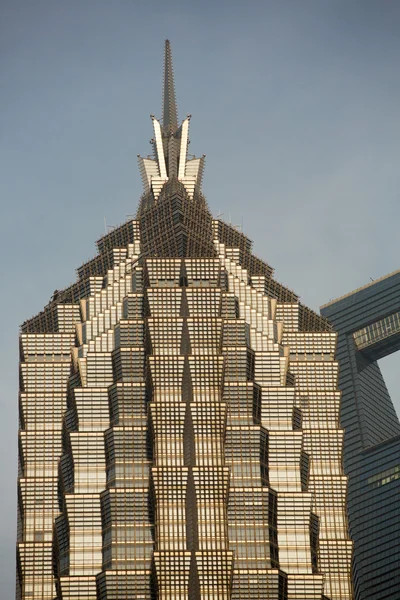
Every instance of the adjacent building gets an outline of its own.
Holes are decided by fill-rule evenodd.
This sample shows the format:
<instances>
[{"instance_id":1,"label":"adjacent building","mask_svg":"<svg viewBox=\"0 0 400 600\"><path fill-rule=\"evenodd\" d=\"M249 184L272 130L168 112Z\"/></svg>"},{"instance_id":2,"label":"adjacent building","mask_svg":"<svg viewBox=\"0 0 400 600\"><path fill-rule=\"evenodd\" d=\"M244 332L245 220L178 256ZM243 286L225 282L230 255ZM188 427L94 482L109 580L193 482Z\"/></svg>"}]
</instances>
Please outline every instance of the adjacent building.
<instances>
[{"instance_id":1,"label":"adjacent building","mask_svg":"<svg viewBox=\"0 0 400 600\"><path fill-rule=\"evenodd\" d=\"M400 349L400 270L367 285L322 307L321 311L330 321L339 333L337 356L340 366L339 386L342 392L341 423L345 431L345 470L349 478L348 512L351 536L355 543L354 562L354 586L357 600L367 600L400 599L400 424L379 367L378 360Z\"/></svg>"},{"instance_id":2,"label":"adjacent building","mask_svg":"<svg viewBox=\"0 0 400 600\"><path fill-rule=\"evenodd\" d=\"M139 159L144 188L136 218L114 229L97 242L98 254L79 268L76 284L55 293L42 312L21 325L20 408L18 507L17 598L35 600L139 600L352 600L351 569L352 543L348 537L346 511L347 480L342 467L343 432L339 423L338 364L335 359L337 337L328 321L300 303L297 295L276 281L271 267L252 253L250 240L235 228L212 217L200 187L205 159L188 156L189 117L178 125L170 48L166 41L162 120L154 118L153 156Z\"/></svg>"}]
</instances>

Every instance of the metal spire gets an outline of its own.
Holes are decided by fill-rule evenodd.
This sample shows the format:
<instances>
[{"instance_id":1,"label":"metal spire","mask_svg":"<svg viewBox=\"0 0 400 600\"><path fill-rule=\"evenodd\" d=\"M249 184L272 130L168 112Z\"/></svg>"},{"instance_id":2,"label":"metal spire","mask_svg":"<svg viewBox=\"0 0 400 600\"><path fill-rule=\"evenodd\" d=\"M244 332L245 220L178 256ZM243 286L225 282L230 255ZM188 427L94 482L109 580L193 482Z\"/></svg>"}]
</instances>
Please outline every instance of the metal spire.
<instances>
[{"instance_id":1,"label":"metal spire","mask_svg":"<svg viewBox=\"0 0 400 600\"><path fill-rule=\"evenodd\" d=\"M178 128L177 108L176 104L171 52L169 40L165 40L163 106L162 120L158 120L152 114L154 133L153 146L154 156L145 158L138 156L139 166L144 187L145 194L152 194L153 201L158 201L161 192L167 181L176 178L181 182L186 190L189 199L194 200L196 189L200 190L204 163L204 157L197 158L188 154L190 114L186 118Z\"/></svg>"},{"instance_id":2,"label":"metal spire","mask_svg":"<svg viewBox=\"0 0 400 600\"><path fill-rule=\"evenodd\" d=\"M165 40L164 71L163 107L162 122L163 128L165 132L175 132L178 127L177 108L176 103L173 72L171 49L169 40Z\"/></svg>"}]
</instances>

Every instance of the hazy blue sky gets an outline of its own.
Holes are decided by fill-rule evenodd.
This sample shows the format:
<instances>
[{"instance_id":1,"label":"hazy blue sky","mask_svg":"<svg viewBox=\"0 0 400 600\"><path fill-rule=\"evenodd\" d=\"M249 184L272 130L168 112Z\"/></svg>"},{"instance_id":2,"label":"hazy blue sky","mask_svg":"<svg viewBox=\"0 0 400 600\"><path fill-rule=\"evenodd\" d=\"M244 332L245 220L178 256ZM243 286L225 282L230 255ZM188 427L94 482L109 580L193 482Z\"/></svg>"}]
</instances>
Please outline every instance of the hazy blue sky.
<instances>
[{"instance_id":1,"label":"hazy blue sky","mask_svg":"<svg viewBox=\"0 0 400 600\"><path fill-rule=\"evenodd\" d=\"M212 212L236 224L244 223L244 230L255 242L255 252L276 268L276 278L295 290L313 308L400 267L399 241L400 145L400 3L387 0L284 0L244 1L35 0L2 0L0 7L0 94L1 289L2 339L0 359L2 368L0 450L2 489L0 496L0 600L13 598L16 491L18 325L46 305L54 289L64 287L75 279L74 269L95 254L94 242L104 232L104 221L116 225L135 212L142 189L135 156L149 154L152 134L150 113L160 116L163 42L167 36L172 43L180 118L191 112L191 153L208 155L203 187ZM395 355L381 362L393 397L399 405L398 377L400 358Z\"/></svg>"}]
</instances>

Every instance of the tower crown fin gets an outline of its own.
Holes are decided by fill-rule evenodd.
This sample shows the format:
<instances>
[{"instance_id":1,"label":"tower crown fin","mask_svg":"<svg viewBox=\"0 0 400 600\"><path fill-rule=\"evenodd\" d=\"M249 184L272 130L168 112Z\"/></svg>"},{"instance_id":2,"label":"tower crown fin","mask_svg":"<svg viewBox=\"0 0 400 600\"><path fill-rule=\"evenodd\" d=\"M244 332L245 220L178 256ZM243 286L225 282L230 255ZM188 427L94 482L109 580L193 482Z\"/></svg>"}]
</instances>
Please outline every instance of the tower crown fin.
<instances>
[{"instance_id":1,"label":"tower crown fin","mask_svg":"<svg viewBox=\"0 0 400 600\"><path fill-rule=\"evenodd\" d=\"M152 141L154 155L145 158L138 156L139 166L145 193L147 198L143 206L147 206L149 202L157 202L164 185L171 179L177 178L183 185L190 200L194 199L196 190L200 191L204 164L204 156L197 158L188 154L190 114L189 114L179 127L178 122L170 42L165 40L163 96L163 112L160 120L151 115L154 131L154 137Z\"/></svg>"},{"instance_id":2,"label":"tower crown fin","mask_svg":"<svg viewBox=\"0 0 400 600\"><path fill-rule=\"evenodd\" d=\"M177 110L172 62L172 57L170 44L170 40L165 40L164 67L163 105L162 122L163 129L167 133L174 133L178 128L178 123Z\"/></svg>"}]
</instances>

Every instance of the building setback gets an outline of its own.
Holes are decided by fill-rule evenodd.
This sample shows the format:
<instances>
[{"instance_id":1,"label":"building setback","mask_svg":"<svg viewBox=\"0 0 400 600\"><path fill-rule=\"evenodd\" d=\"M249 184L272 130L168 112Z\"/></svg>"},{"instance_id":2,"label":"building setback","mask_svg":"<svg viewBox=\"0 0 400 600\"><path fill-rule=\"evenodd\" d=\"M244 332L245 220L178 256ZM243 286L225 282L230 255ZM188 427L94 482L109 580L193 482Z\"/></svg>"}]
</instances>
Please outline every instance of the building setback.
<instances>
[{"instance_id":1,"label":"building setback","mask_svg":"<svg viewBox=\"0 0 400 600\"><path fill-rule=\"evenodd\" d=\"M78 281L70 287L56 293L41 313L22 324L21 345L19 524L17 559L17 598L40 600L147 599L178 600L351 600L351 542L348 537L345 506L347 483L342 467L343 432L339 424L338 364L335 360L336 336L328 322L301 304L295 294L274 280L272 268L252 254L250 240L235 228L212 218L200 188L204 158L192 158L187 154L189 117L178 126L169 41L166 45L162 121L154 119L153 158L138 158L145 189L136 216L97 241L98 255L78 269Z\"/></svg>"},{"instance_id":2,"label":"building setback","mask_svg":"<svg viewBox=\"0 0 400 600\"><path fill-rule=\"evenodd\" d=\"M321 310L339 332L337 356L340 366L339 386L342 392L341 422L345 432L345 470L349 478L348 513L351 535L354 541L354 581L356 600L400 600L400 424L377 362L381 358L400 349L400 270L327 304Z\"/></svg>"}]
</instances>

